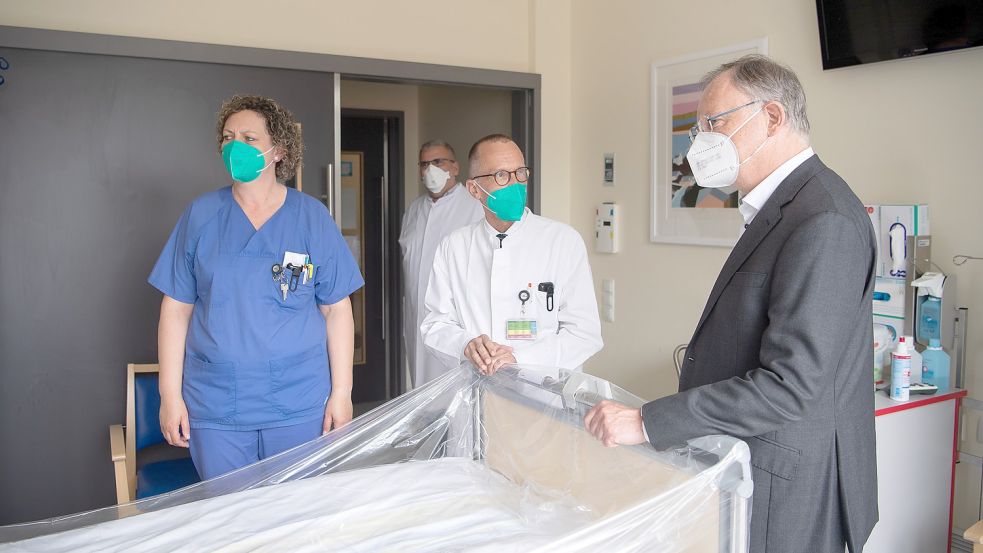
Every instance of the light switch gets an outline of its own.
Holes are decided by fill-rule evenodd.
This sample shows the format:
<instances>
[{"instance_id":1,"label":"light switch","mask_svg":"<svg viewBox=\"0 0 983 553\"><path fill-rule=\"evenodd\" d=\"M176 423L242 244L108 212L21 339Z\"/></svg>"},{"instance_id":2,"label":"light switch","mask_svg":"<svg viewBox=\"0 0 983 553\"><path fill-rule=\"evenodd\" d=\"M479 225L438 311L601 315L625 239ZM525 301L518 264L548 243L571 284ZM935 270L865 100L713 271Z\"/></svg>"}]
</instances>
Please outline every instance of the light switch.
<instances>
[{"instance_id":1,"label":"light switch","mask_svg":"<svg viewBox=\"0 0 983 553\"><path fill-rule=\"evenodd\" d=\"M601 310L603 320L607 322L614 322L615 310L615 281L612 279L602 279L602 287Z\"/></svg>"},{"instance_id":2,"label":"light switch","mask_svg":"<svg viewBox=\"0 0 983 553\"><path fill-rule=\"evenodd\" d=\"M604 163L603 182L604 186L613 187L615 183L615 168L614 153L604 153Z\"/></svg>"}]
</instances>

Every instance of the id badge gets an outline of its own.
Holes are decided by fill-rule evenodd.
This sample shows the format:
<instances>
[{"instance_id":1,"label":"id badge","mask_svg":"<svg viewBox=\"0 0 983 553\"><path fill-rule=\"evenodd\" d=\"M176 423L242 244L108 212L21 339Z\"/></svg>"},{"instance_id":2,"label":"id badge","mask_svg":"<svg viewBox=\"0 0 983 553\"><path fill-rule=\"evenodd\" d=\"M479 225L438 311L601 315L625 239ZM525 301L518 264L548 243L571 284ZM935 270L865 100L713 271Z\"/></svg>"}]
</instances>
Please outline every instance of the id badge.
<instances>
[{"instance_id":1,"label":"id badge","mask_svg":"<svg viewBox=\"0 0 983 553\"><path fill-rule=\"evenodd\" d=\"M506 340L522 340L531 341L536 339L537 335L537 321L534 319L510 319L506 321Z\"/></svg>"}]
</instances>

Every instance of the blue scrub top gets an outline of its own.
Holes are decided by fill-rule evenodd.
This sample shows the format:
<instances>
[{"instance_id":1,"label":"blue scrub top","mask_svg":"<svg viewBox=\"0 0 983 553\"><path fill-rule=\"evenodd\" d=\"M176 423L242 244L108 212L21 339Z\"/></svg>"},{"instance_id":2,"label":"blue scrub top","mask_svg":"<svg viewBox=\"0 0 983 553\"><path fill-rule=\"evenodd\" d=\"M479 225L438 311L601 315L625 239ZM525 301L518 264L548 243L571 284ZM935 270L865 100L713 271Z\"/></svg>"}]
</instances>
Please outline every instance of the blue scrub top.
<instances>
[{"instance_id":1,"label":"blue scrub top","mask_svg":"<svg viewBox=\"0 0 983 553\"><path fill-rule=\"evenodd\" d=\"M322 417L331 386L326 344L326 324L317 306L338 303L365 283L345 241L324 205L304 194L288 187L285 203L257 232L232 196L231 187L226 187L195 199L178 221L149 278L149 283L172 299L195 305L187 336L182 390L192 428L251 430L297 424ZM307 255L315 266L314 278L283 297L279 281L273 280L272 265L284 262L285 251Z\"/></svg>"}]
</instances>

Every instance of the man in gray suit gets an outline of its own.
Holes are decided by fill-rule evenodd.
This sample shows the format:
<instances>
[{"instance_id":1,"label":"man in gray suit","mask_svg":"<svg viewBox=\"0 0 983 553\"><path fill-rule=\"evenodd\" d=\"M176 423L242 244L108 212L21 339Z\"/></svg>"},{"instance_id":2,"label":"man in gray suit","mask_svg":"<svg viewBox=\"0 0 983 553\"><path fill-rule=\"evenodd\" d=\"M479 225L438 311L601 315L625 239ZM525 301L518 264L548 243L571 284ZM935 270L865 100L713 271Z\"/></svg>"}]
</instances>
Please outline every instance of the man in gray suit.
<instances>
[{"instance_id":1,"label":"man in gray suit","mask_svg":"<svg viewBox=\"0 0 983 553\"><path fill-rule=\"evenodd\" d=\"M597 405L584 420L589 431L608 446L650 442L659 450L683 444L689 439L710 434L727 434L743 438L750 446L754 486L749 549L754 553L832 552L860 552L878 518L871 356L872 348L871 300L874 281L875 245L872 227L864 208L847 184L817 158L810 146L804 91L793 71L763 56L748 56L720 67L706 76L688 160L700 185L707 187L734 185L739 190L745 229L717 279L689 345L680 376L679 393L647 403L639 410L608 401Z\"/></svg>"}]
</instances>

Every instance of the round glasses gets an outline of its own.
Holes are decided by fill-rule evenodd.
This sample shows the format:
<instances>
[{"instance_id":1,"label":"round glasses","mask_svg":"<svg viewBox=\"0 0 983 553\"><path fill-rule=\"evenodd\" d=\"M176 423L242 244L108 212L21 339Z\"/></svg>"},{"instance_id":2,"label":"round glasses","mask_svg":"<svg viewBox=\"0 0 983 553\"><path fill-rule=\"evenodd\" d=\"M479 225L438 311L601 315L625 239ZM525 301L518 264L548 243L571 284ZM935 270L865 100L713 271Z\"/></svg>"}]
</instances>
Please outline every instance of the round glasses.
<instances>
[{"instance_id":1,"label":"round glasses","mask_svg":"<svg viewBox=\"0 0 983 553\"><path fill-rule=\"evenodd\" d=\"M517 182L522 183L526 183L531 175L531 169L527 167L521 167L513 171L501 170L494 173L475 176L471 178L474 180L485 177L494 177L495 182L500 186L508 185L512 180L513 175Z\"/></svg>"}]
</instances>

